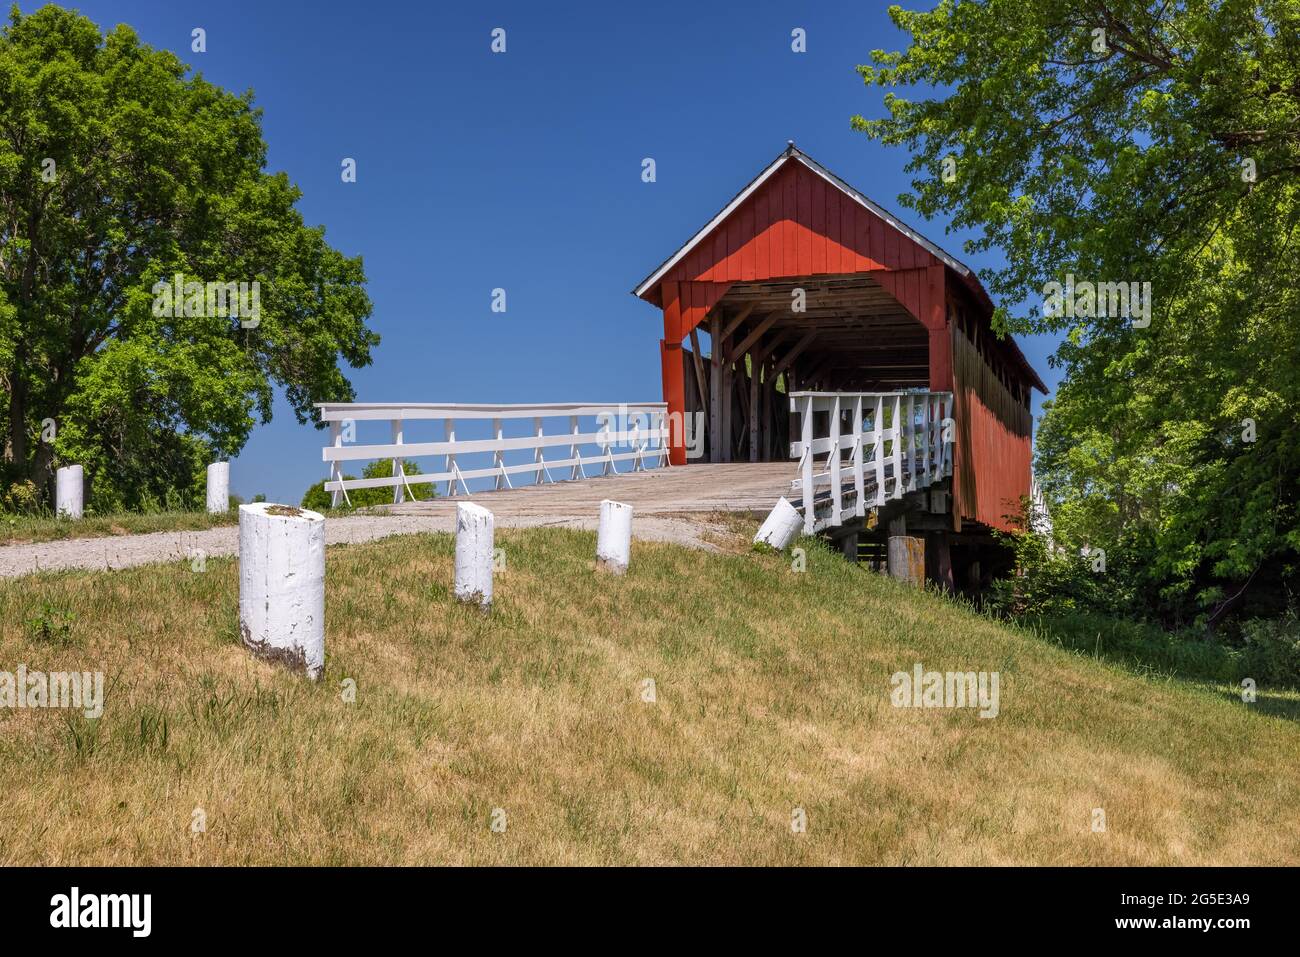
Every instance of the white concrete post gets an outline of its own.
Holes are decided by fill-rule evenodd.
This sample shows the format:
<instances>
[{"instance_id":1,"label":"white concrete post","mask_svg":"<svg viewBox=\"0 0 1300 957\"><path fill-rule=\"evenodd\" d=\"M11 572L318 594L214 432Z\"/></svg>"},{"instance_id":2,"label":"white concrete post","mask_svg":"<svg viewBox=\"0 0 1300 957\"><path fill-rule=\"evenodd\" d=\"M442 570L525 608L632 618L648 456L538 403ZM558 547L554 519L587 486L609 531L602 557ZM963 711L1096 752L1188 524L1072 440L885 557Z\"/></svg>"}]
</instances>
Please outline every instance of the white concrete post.
<instances>
[{"instance_id":1,"label":"white concrete post","mask_svg":"<svg viewBox=\"0 0 1300 957\"><path fill-rule=\"evenodd\" d=\"M603 568L616 574L625 574L629 564L633 506L610 500L603 500L600 509L596 555L598 568Z\"/></svg>"},{"instance_id":2,"label":"white concrete post","mask_svg":"<svg viewBox=\"0 0 1300 957\"><path fill-rule=\"evenodd\" d=\"M83 514L84 494L84 470L80 464L58 468L56 475L56 516L64 518L81 519Z\"/></svg>"},{"instance_id":3,"label":"white concrete post","mask_svg":"<svg viewBox=\"0 0 1300 957\"><path fill-rule=\"evenodd\" d=\"M778 551L782 551L791 544L803 529L804 520L795 507L785 498L781 497L763 523L754 539L755 544L766 544Z\"/></svg>"},{"instance_id":4,"label":"white concrete post","mask_svg":"<svg viewBox=\"0 0 1300 957\"><path fill-rule=\"evenodd\" d=\"M292 670L305 672L313 681L322 675L324 664L325 519L318 513L286 505L256 503L239 506L239 605L240 627L244 644L258 657L287 665Z\"/></svg>"},{"instance_id":5,"label":"white concrete post","mask_svg":"<svg viewBox=\"0 0 1300 957\"><path fill-rule=\"evenodd\" d=\"M206 485L206 508L208 513L215 514L227 512L229 507L229 461L211 463L207 468Z\"/></svg>"},{"instance_id":6,"label":"white concrete post","mask_svg":"<svg viewBox=\"0 0 1300 957\"><path fill-rule=\"evenodd\" d=\"M485 611L491 607L493 586L494 534L494 516L489 510L472 503L458 503L454 563L454 594L458 601L478 604Z\"/></svg>"}]
</instances>

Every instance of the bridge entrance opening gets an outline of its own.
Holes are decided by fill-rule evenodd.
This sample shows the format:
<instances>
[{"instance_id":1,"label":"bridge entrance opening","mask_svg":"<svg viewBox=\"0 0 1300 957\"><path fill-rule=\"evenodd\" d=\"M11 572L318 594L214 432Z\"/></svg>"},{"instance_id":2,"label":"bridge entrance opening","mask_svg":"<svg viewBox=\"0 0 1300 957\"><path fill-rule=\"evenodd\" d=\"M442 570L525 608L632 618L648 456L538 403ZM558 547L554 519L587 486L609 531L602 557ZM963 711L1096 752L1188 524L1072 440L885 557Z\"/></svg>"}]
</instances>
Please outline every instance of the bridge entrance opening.
<instances>
[{"instance_id":1,"label":"bridge entrance opening","mask_svg":"<svg viewBox=\"0 0 1300 957\"><path fill-rule=\"evenodd\" d=\"M885 392L928 389L930 372L929 337L926 328L878 282L866 275L800 277L732 285L697 329L692 329L682 351L686 417L706 434L699 448L710 462L777 461L790 457L790 393L797 391Z\"/></svg>"}]
</instances>

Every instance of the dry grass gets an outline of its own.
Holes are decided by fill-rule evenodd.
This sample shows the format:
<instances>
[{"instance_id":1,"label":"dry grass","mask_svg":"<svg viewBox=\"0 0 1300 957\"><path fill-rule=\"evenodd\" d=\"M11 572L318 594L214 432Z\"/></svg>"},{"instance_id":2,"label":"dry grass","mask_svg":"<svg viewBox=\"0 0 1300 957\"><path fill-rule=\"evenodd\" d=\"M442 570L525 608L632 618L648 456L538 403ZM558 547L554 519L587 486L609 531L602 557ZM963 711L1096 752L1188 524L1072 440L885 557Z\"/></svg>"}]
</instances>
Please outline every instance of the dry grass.
<instances>
[{"instance_id":1,"label":"dry grass","mask_svg":"<svg viewBox=\"0 0 1300 957\"><path fill-rule=\"evenodd\" d=\"M197 511L166 511L150 513L129 512L87 517L75 520L62 519L47 515L24 515L0 514L0 545L23 544L56 540L94 538L167 531L196 531L220 526L238 524L238 511L233 509L226 513L213 514Z\"/></svg>"},{"instance_id":2,"label":"dry grass","mask_svg":"<svg viewBox=\"0 0 1300 957\"><path fill-rule=\"evenodd\" d=\"M498 533L508 559L490 618L450 602L452 546L448 536L411 536L329 550L327 677L316 686L250 658L236 641L236 563L211 560L202 574L183 563L111 572L50 574L0 583L0 669L104 669L111 688L98 723L53 712L0 710L0 864L726 863L731 864L1294 864L1300 862L1300 724L1241 703L1226 689L1143 678L993 623L932 596L911 592L812 546L805 575L774 554L713 554L639 542L626 579L595 574L591 533L541 529ZM939 670L995 670L1001 673L1001 715L984 721L972 711L894 709L889 702L889 676L918 662ZM73 616L66 642L52 642L25 624L45 604ZM1089 830L1094 807L1107 811L1107 832ZM489 829L494 807L508 814L504 834ZM791 833L796 807L807 811L807 833ZM640 700L644 678L656 681L657 702ZM206 833L190 831L196 807L206 812ZM343 679L356 681L356 703L342 701Z\"/></svg>"}]
</instances>

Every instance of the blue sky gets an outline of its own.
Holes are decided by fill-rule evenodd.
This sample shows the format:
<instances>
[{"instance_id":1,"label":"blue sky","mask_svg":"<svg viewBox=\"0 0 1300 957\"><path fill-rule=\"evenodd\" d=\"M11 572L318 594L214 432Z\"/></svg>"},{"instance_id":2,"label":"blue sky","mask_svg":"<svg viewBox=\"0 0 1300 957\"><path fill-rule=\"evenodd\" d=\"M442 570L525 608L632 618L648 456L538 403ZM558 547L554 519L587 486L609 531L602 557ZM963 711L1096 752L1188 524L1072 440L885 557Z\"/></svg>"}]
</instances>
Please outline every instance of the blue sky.
<instances>
[{"instance_id":1,"label":"blue sky","mask_svg":"<svg viewBox=\"0 0 1300 957\"><path fill-rule=\"evenodd\" d=\"M882 2L818 2L493 3L213 2L93 0L75 5L102 27L127 22L152 46L173 50L211 81L233 90L252 89L263 112L270 170L284 170L304 193L299 209L344 253L363 256L374 310L371 325L383 338L370 367L350 372L360 401L530 402L659 400L661 314L628 291L707 220L791 140L882 205L897 209L907 154L878 146L849 128L852 114L881 115L883 94L864 87L853 68L877 48L902 45ZM232 492L294 502L327 471L319 453L328 433L298 425L287 403L277 401L273 423L258 427L232 468ZM961 253L962 234L945 234L945 222L903 218L977 269L993 263ZM1053 342L1021 340L1028 357L1051 387L1058 375L1045 364ZM807 53L792 53L789 38L795 26L807 30ZM342 158L357 159L358 182L341 182ZM489 310L494 287L507 290L507 313ZM507 53L490 52L490 32L506 29ZM658 182L642 183L641 160L655 158ZM191 53L191 30L206 30L207 52Z\"/></svg>"}]
</instances>

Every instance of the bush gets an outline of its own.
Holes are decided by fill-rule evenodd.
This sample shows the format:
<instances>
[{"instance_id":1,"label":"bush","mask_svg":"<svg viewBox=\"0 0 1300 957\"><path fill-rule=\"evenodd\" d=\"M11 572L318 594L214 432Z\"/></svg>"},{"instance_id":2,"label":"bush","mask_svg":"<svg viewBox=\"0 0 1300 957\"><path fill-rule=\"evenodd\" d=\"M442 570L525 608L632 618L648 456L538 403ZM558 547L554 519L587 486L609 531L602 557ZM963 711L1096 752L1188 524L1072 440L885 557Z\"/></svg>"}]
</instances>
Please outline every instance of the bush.
<instances>
[{"instance_id":1,"label":"bush","mask_svg":"<svg viewBox=\"0 0 1300 957\"><path fill-rule=\"evenodd\" d=\"M1291 609L1283 617L1276 619L1253 619L1242 623L1242 634L1245 642L1244 661L1247 674L1261 684L1279 685L1300 688L1300 621L1295 610Z\"/></svg>"},{"instance_id":2,"label":"bush","mask_svg":"<svg viewBox=\"0 0 1300 957\"><path fill-rule=\"evenodd\" d=\"M999 540L1014 551L1017 572L1014 576L995 581L989 593L984 596L985 606L997 614L1013 617L1063 616L1083 612L1122 614L1131 611L1131 551L1115 548L1105 555L1105 571L1094 570L1093 558L1056 546L1043 535L1035 533L998 534Z\"/></svg>"},{"instance_id":3,"label":"bush","mask_svg":"<svg viewBox=\"0 0 1300 957\"><path fill-rule=\"evenodd\" d=\"M31 480L24 479L13 483L4 493L2 502L4 511L19 514L33 514L40 511L41 505L39 490Z\"/></svg>"}]
</instances>

